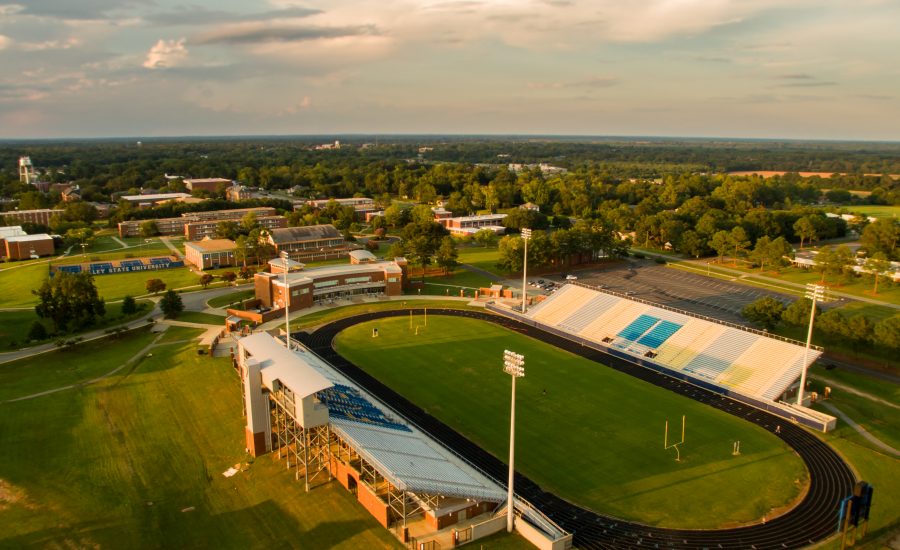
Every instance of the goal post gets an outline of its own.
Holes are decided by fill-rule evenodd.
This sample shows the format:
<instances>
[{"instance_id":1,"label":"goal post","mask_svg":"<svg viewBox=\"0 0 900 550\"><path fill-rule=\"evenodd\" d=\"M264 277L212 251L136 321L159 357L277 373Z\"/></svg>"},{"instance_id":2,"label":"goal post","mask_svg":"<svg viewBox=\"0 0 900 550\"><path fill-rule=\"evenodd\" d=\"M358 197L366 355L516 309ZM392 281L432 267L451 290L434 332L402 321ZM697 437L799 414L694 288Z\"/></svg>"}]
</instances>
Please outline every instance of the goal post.
<instances>
[{"instance_id":1,"label":"goal post","mask_svg":"<svg viewBox=\"0 0 900 550\"><path fill-rule=\"evenodd\" d=\"M669 422L667 418L665 422L664 443L664 450L668 450L674 448L676 452L676 462L680 462L680 451L679 446L685 443L686 420L686 415L682 415L682 428L680 441L670 443L668 438L669 426Z\"/></svg>"}]
</instances>

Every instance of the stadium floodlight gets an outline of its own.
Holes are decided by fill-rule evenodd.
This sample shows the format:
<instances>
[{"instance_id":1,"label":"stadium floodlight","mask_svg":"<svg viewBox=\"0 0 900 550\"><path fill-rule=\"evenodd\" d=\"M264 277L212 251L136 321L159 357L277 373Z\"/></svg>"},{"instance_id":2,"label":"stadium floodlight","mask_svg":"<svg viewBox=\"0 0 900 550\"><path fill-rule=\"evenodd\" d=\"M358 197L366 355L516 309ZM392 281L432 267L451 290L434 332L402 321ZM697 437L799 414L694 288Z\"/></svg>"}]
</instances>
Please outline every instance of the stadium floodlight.
<instances>
[{"instance_id":1,"label":"stadium floodlight","mask_svg":"<svg viewBox=\"0 0 900 550\"><path fill-rule=\"evenodd\" d=\"M798 391L797 406L803 406L804 393L808 366L809 354L811 345L816 307L816 301L826 301L825 288L823 285L813 283L805 285L807 289L805 297L810 299L812 303L808 331L807 339L801 373L800 385Z\"/></svg>"},{"instance_id":2,"label":"stadium floodlight","mask_svg":"<svg viewBox=\"0 0 900 550\"><path fill-rule=\"evenodd\" d=\"M279 253L283 263L284 275L284 284L285 288L284 293L285 323L286 338L285 340L287 350L291 350L289 324L289 310L290 290L288 282L288 269L289 253L283 250Z\"/></svg>"},{"instance_id":3,"label":"stadium floodlight","mask_svg":"<svg viewBox=\"0 0 900 550\"><path fill-rule=\"evenodd\" d=\"M527 244L531 237L532 230L529 228L523 228L521 231L521 235L524 242L523 274L522 307L522 313L525 314L526 310L527 286L526 287L527 269Z\"/></svg>"},{"instance_id":4,"label":"stadium floodlight","mask_svg":"<svg viewBox=\"0 0 900 550\"><path fill-rule=\"evenodd\" d=\"M505 350L503 355L504 361L504 372L511 375L512 381L511 413L510 418L510 444L507 510L507 531L511 533L513 529L514 513L514 507L513 503L514 495L514 454L515 432L515 383L517 378L524 377L525 374L524 369L525 359L523 355L513 352L509 350Z\"/></svg>"}]
</instances>

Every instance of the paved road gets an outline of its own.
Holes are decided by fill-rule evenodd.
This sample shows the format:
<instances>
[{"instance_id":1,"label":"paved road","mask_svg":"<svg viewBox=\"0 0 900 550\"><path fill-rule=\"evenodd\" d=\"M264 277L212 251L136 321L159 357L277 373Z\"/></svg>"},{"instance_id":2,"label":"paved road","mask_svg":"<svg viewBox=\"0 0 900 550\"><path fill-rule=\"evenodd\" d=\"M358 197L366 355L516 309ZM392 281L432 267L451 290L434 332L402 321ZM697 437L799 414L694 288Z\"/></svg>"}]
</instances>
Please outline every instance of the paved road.
<instances>
[{"instance_id":1,"label":"paved road","mask_svg":"<svg viewBox=\"0 0 900 550\"><path fill-rule=\"evenodd\" d=\"M253 289L253 283L248 283L239 285L195 292L184 293L180 295L186 311L203 311L208 308L207 303L210 299L221 296L244 290Z\"/></svg>"},{"instance_id":2,"label":"paved road","mask_svg":"<svg viewBox=\"0 0 900 550\"><path fill-rule=\"evenodd\" d=\"M184 258L183 254L170 242L168 238L164 237L159 237L161 242L167 246L173 253L176 257L183 260Z\"/></svg>"}]
</instances>

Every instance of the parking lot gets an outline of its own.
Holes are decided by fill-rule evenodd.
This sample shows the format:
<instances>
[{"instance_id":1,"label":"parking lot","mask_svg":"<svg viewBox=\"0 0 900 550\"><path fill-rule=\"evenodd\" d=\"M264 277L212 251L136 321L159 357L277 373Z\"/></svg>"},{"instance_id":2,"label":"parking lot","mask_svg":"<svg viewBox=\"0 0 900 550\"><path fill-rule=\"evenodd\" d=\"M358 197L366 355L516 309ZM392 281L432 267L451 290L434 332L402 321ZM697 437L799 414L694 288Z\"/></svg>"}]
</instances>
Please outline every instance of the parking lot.
<instances>
[{"instance_id":1,"label":"parking lot","mask_svg":"<svg viewBox=\"0 0 900 550\"><path fill-rule=\"evenodd\" d=\"M748 304L763 296L772 297L788 305L796 300L796 296L702 276L666 267L650 261L628 261L596 270L575 271L579 282L603 288L672 307L734 323L748 324L740 315L741 310ZM565 278L557 275L542 278L562 283Z\"/></svg>"}]
</instances>

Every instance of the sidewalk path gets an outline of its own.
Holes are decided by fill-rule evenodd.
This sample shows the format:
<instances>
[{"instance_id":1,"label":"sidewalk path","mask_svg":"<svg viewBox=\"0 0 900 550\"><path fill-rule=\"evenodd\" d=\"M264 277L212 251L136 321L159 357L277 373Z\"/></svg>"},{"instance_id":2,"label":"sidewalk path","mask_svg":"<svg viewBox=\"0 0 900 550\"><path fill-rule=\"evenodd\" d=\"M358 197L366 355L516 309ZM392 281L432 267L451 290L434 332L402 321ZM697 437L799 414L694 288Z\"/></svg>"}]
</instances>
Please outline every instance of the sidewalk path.
<instances>
[{"instance_id":1,"label":"sidewalk path","mask_svg":"<svg viewBox=\"0 0 900 550\"><path fill-rule=\"evenodd\" d=\"M821 404L840 418L861 435L875 445L889 454L900 458L900 451L897 450L878 439L836 407L827 402L822 402Z\"/></svg>"},{"instance_id":2,"label":"sidewalk path","mask_svg":"<svg viewBox=\"0 0 900 550\"><path fill-rule=\"evenodd\" d=\"M129 248L129 245L117 237L111 235L111 239L120 244L122 248Z\"/></svg>"},{"instance_id":3,"label":"sidewalk path","mask_svg":"<svg viewBox=\"0 0 900 550\"><path fill-rule=\"evenodd\" d=\"M825 377L817 373L812 373L811 375L821 380L829 385L847 392L896 409L900 410L900 405L891 402L876 396L856 389Z\"/></svg>"},{"instance_id":4,"label":"sidewalk path","mask_svg":"<svg viewBox=\"0 0 900 550\"><path fill-rule=\"evenodd\" d=\"M171 243L167 237L159 237L160 241L168 247L173 253L176 257L183 260L184 258L182 253Z\"/></svg>"}]
</instances>

